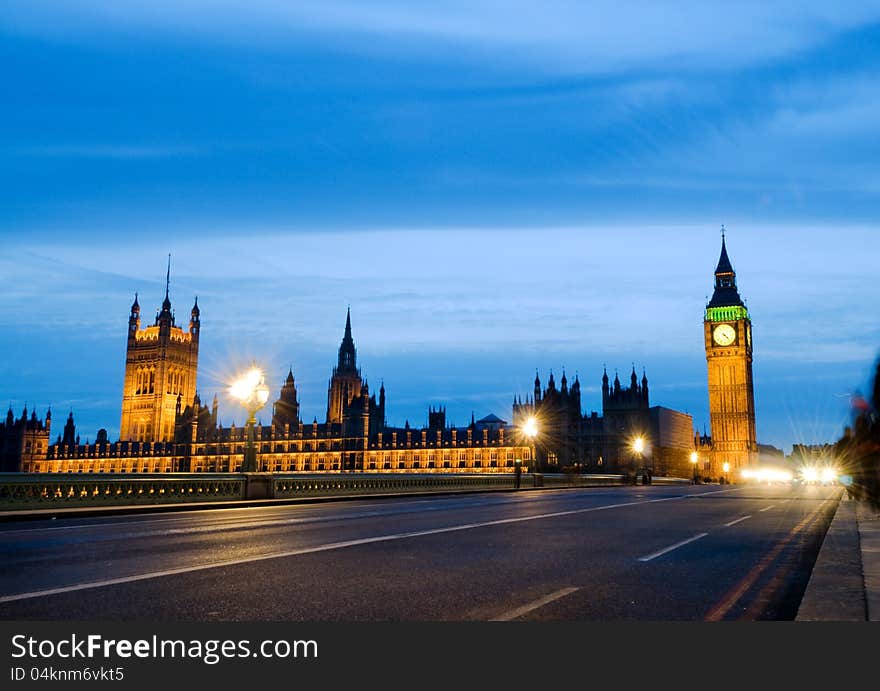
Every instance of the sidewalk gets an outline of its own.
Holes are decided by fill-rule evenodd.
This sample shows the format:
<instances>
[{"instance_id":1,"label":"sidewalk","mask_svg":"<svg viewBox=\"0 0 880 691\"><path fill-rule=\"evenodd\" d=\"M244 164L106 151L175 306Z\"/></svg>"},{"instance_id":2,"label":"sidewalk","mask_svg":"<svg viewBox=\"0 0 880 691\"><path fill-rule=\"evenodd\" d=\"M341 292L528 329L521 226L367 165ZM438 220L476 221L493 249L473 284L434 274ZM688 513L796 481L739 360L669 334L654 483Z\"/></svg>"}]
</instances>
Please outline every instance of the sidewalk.
<instances>
[{"instance_id":1,"label":"sidewalk","mask_svg":"<svg viewBox=\"0 0 880 691\"><path fill-rule=\"evenodd\" d=\"M863 502L854 501L844 494L825 537L795 621L880 621L880 514L875 513Z\"/></svg>"},{"instance_id":2,"label":"sidewalk","mask_svg":"<svg viewBox=\"0 0 880 691\"><path fill-rule=\"evenodd\" d=\"M858 502L856 513L857 517L861 548L862 567L867 605L868 621L880 621L880 514L871 510L863 502Z\"/></svg>"}]
</instances>

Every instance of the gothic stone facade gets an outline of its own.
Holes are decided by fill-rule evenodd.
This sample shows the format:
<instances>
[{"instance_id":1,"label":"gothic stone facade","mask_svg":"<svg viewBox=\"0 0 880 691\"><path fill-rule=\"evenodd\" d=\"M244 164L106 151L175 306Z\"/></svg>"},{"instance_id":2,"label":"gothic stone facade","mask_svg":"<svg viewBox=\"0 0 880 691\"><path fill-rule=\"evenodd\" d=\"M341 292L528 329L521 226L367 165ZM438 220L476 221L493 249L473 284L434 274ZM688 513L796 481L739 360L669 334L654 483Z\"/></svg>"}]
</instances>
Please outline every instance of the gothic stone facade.
<instances>
[{"instance_id":1,"label":"gothic stone facade","mask_svg":"<svg viewBox=\"0 0 880 691\"><path fill-rule=\"evenodd\" d=\"M474 422L465 427L446 426L445 414L433 410L427 428L393 427L385 423L385 386L375 396L361 377L348 313L337 362L328 387L327 420L303 423L293 371L289 372L273 406L272 423L254 428L260 470L274 472L364 471L413 472L512 472L517 461L531 466L531 447L517 442L511 427L502 421ZM129 320L129 339L122 421L133 420L139 411L147 425L130 422L126 429L137 429L112 444L102 429L94 443L80 444L71 413L64 435L48 446L48 427L44 435L47 448L17 460L24 472L235 472L241 469L246 441L246 428L219 425L216 395L209 409L194 390L200 316L197 304L193 309L189 333L175 327L168 293L154 328L155 336L139 337L139 309L136 298ZM170 433L164 423L169 405L174 416ZM184 391L193 391L185 406ZM162 359L176 364L163 368ZM144 339L151 343L149 350L142 347ZM141 376L148 371L156 375Z\"/></svg>"},{"instance_id":2,"label":"gothic stone facade","mask_svg":"<svg viewBox=\"0 0 880 691\"><path fill-rule=\"evenodd\" d=\"M602 378L602 413L583 414L579 377L570 386L564 372L558 389L552 372L545 389L536 375L532 398L514 398L512 425L492 415L463 427L446 426L444 409L431 410L427 428L390 427L385 419L386 395L384 385L373 395L358 366L349 310L336 364L329 380L325 422L303 423L293 370L288 373L272 410L272 423L254 428L261 471L510 472L519 460L526 467L549 471L574 470L617 473L649 465L655 474L687 475L685 460L694 446L691 416L650 404L647 375L639 380L633 367L628 388L623 386L616 374L612 384L606 371ZM142 330L137 295L129 317L120 440L112 444L102 429L94 443L81 445L70 414L64 435L49 445L49 422L27 421L41 441L33 441L28 452L7 453L7 466L30 472L234 472L241 469L247 430L218 424L216 395L210 407L202 404L196 386L200 320L199 304L194 305L187 331L176 325L166 284L166 295L154 324ZM539 435L534 441L521 436L521 424L532 414L539 420ZM632 446L636 436L646 441L645 453L637 457ZM748 381L750 387L750 339ZM736 326L745 330L747 321Z\"/></svg>"},{"instance_id":3,"label":"gothic stone facade","mask_svg":"<svg viewBox=\"0 0 880 691\"><path fill-rule=\"evenodd\" d=\"M581 405L581 387L578 375L570 387L564 371L558 388L552 371L546 387L542 389L540 377L536 374L532 396L524 401L516 397L513 406L514 421L519 425L533 415L541 432L534 445L540 468L555 471L571 468L591 472L631 472L647 466L656 474L688 477L690 473L688 462L694 447L693 421L690 415L658 406L650 406L648 379L644 371L640 381L633 366L628 387L623 386L617 373L611 383L606 370L602 377L602 412L583 413ZM638 437L645 443L642 453L635 452L634 443Z\"/></svg>"},{"instance_id":4,"label":"gothic stone facade","mask_svg":"<svg viewBox=\"0 0 880 691\"><path fill-rule=\"evenodd\" d=\"M120 428L120 439L126 441L151 442L166 442L174 439L177 411L181 401L191 402L195 396L199 347L200 315L197 298L191 312L191 317L187 331L176 325L167 285L165 298L153 325L141 328L140 308L136 294L129 318Z\"/></svg>"},{"instance_id":5,"label":"gothic stone facade","mask_svg":"<svg viewBox=\"0 0 880 691\"><path fill-rule=\"evenodd\" d=\"M707 363L711 432L712 476L723 476L724 463L729 465L728 477L733 478L741 470L757 463L758 451L752 367L752 326L749 312L739 294L734 271L727 252L725 239L722 238L721 255L715 271L714 293L706 308L704 320L704 338Z\"/></svg>"}]
</instances>

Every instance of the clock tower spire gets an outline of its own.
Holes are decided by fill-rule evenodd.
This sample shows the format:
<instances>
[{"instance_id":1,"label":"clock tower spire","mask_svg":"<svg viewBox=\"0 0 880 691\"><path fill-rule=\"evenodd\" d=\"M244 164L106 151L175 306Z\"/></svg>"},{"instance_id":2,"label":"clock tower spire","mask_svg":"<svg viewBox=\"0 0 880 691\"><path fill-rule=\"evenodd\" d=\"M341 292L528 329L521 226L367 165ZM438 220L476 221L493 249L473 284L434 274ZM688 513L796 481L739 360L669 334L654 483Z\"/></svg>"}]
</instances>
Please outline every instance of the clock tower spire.
<instances>
[{"instance_id":1,"label":"clock tower spire","mask_svg":"<svg viewBox=\"0 0 880 691\"><path fill-rule=\"evenodd\" d=\"M752 327L749 312L738 292L735 273L726 248L726 238L723 232L721 254L715 270L714 292L706 308L704 319L704 335L707 364L713 459L712 475L730 480L737 480L741 470L757 462L757 450L752 362ZM729 472L724 472L724 463L728 464Z\"/></svg>"}]
</instances>

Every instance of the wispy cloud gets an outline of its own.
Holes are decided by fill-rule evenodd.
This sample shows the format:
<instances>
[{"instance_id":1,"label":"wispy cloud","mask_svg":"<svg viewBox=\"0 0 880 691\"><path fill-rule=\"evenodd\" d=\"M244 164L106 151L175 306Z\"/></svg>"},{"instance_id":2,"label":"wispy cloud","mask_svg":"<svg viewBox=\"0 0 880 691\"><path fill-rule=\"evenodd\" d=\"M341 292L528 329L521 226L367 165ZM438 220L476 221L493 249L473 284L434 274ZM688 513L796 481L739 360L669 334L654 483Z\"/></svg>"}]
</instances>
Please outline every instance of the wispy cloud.
<instances>
[{"instance_id":1,"label":"wispy cloud","mask_svg":"<svg viewBox=\"0 0 880 691\"><path fill-rule=\"evenodd\" d=\"M205 322L200 380L208 393L221 386L231 362L258 352L273 372L294 366L308 410L320 413L346 304L352 303L359 354L372 383L385 376L394 418L420 419L428 396L447 397L464 420L475 405L502 414L536 367L581 369L587 392L602 361L625 370L633 360L646 364L660 403L705 414L706 395L693 385L705 370L700 319L718 248L717 226L725 221L743 289L754 315L758 373L762 429L779 428L778 401L821 370L830 390L846 389L880 336L864 291L875 281L880 104L877 74L880 6L858 1L842 10L825 2L505 2L486 0L409 3L401 0L270 2L135 0L9 0L0 5L0 53L9 75L0 98L0 270L5 282L0 298L0 399L67 400L94 391L91 420L110 429L117 415L125 319L136 289L147 321L164 294L164 254L172 251L172 301L182 322L198 293Z\"/></svg>"},{"instance_id":2,"label":"wispy cloud","mask_svg":"<svg viewBox=\"0 0 880 691\"><path fill-rule=\"evenodd\" d=\"M155 159L197 155L200 151L196 148L188 146L146 146L124 145L93 145L74 144L70 145L56 145L13 147L8 150L12 155L54 158L84 158L107 159Z\"/></svg>"},{"instance_id":3,"label":"wispy cloud","mask_svg":"<svg viewBox=\"0 0 880 691\"><path fill-rule=\"evenodd\" d=\"M160 0L147 4L133 0L86 0L73 4L58 0L15 0L5 3L0 15L5 25L22 30L48 33L111 30L122 32L163 31L236 38L259 31L263 39L315 33L338 37L346 50L393 53L402 48L408 52L467 51L490 59L539 64L559 71L606 72L659 63L699 62L703 66L740 66L804 50L838 33L880 18L880 9L872 2L848 3L845 10L824 2L710 2L687 0L669 3L647 3L630 0L603 0L588 3L554 0L537 4L523 0L448 0L431 4L387 0L360 2L348 0L304 0L294 3L277 0L253 0L244 14L239 4L220 0L193 0L183 3ZM51 25L43 19L52 16Z\"/></svg>"}]
</instances>

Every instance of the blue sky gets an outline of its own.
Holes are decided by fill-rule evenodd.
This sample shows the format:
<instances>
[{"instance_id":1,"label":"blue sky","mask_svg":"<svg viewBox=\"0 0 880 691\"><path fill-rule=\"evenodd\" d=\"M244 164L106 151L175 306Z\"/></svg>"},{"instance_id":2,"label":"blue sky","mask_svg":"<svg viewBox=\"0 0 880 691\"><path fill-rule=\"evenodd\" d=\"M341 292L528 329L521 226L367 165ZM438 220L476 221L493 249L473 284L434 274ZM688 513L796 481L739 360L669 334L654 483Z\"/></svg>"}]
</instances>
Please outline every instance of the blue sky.
<instances>
[{"instance_id":1,"label":"blue sky","mask_svg":"<svg viewBox=\"0 0 880 691\"><path fill-rule=\"evenodd\" d=\"M292 364L308 419L324 416L327 382L349 303L361 364L373 387L385 380L391 423L423 422L428 404L445 403L455 423L493 411L507 418L513 394L528 392L535 370L581 374L587 411L601 407L597 390L603 362L627 374L633 362L647 368L655 403L689 411L700 428L708 418L701 320L724 223L740 285L753 314L759 439L780 446L833 439L847 419L848 394L865 387L880 341L871 288L876 281L880 136L880 3L768 3L488 2L248 2L166 2L13 0L0 6L0 278L0 401L74 411L84 439L101 427L117 433L126 317L135 290L146 314L162 302L166 253L172 252L172 301L183 316L198 293L204 318L199 388L213 394L234 364L253 357L265 362L278 383ZM223 402L223 422L241 421L241 413Z\"/></svg>"}]
</instances>

